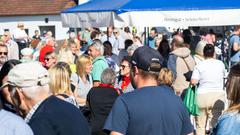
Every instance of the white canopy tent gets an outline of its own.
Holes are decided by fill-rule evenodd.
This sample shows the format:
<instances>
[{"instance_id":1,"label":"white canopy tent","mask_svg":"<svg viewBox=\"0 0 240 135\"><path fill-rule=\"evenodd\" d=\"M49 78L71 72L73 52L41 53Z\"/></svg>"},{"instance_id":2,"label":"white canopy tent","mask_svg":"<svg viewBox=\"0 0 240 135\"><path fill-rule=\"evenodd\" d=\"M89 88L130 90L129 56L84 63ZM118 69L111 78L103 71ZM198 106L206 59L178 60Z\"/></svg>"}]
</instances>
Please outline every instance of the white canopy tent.
<instances>
[{"instance_id":1,"label":"white canopy tent","mask_svg":"<svg viewBox=\"0 0 240 135\"><path fill-rule=\"evenodd\" d=\"M180 27L193 26L212 26L235 25L240 24L240 0L220 0L216 1L202 0L173 0L169 1L163 0L92 0L84 4L76 6L72 8L66 10L61 13L62 18L63 26L68 27L90 27L123 26L168 26Z\"/></svg>"},{"instance_id":2,"label":"white canopy tent","mask_svg":"<svg viewBox=\"0 0 240 135\"><path fill-rule=\"evenodd\" d=\"M220 0L216 1L202 0L173 0L169 1L161 0L132 0L127 3L119 8L117 12L120 17L125 23L125 25L132 26L179 26L183 27L194 26L214 26L235 25L240 24L240 0Z\"/></svg>"}]
</instances>

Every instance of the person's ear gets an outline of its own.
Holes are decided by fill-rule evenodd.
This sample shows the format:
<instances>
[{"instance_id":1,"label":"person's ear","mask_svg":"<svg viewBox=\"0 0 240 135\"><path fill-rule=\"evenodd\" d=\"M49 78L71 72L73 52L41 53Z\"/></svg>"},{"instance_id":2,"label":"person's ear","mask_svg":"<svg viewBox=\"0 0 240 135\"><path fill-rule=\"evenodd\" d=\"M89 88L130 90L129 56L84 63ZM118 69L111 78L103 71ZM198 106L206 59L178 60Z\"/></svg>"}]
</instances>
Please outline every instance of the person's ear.
<instances>
[{"instance_id":1,"label":"person's ear","mask_svg":"<svg viewBox=\"0 0 240 135\"><path fill-rule=\"evenodd\" d=\"M134 76L139 74L139 71L137 67L135 66L133 66L133 70Z\"/></svg>"},{"instance_id":2,"label":"person's ear","mask_svg":"<svg viewBox=\"0 0 240 135\"><path fill-rule=\"evenodd\" d=\"M23 93L21 89L16 87L16 94L15 92L14 99L15 97L18 102L18 106L20 106L23 102L25 98Z\"/></svg>"}]
</instances>

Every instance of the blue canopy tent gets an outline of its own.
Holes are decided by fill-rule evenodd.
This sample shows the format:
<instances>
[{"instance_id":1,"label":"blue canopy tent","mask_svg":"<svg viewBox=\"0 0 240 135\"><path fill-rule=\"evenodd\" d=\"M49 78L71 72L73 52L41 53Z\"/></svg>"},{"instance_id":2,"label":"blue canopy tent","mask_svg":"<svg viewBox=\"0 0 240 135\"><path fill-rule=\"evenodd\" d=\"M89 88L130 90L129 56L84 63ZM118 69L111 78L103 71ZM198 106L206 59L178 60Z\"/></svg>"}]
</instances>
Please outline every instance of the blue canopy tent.
<instances>
[{"instance_id":1,"label":"blue canopy tent","mask_svg":"<svg viewBox=\"0 0 240 135\"><path fill-rule=\"evenodd\" d=\"M131 0L91 0L86 3L81 5L80 5L64 10L61 14L63 26L68 27L103 27L117 25L124 25L122 21L118 16L115 11L123 5L130 1Z\"/></svg>"},{"instance_id":2,"label":"blue canopy tent","mask_svg":"<svg viewBox=\"0 0 240 135\"><path fill-rule=\"evenodd\" d=\"M74 27L87 27L91 26L98 27L103 27L112 25L119 26L212 26L229 25L233 25L240 24L240 0L220 0L216 1L202 0L173 0L169 1L163 0L92 0L87 3L66 10L62 12L62 16L63 26Z\"/></svg>"}]
</instances>

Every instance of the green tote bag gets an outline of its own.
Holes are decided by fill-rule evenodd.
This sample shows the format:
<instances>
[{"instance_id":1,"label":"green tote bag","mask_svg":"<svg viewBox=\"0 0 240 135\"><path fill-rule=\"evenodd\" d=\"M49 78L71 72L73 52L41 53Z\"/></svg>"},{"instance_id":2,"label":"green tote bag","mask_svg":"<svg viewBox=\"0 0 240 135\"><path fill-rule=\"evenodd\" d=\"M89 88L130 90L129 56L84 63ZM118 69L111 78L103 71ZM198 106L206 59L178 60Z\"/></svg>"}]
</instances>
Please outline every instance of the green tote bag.
<instances>
[{"instance_id":1,"label":"green tote bag","mask_svg":"<svg viewBox=\"0 0 240 135\"><path fill-rule=\"evenodd\" d=\"M183 101L185 105L186 106L188 111L191 115L195 116L199 115L199 108L196 101L196 95L197 87L195 86L189 86L186 92L184 99L184 101Z\"/></svg>"}]
</instances>

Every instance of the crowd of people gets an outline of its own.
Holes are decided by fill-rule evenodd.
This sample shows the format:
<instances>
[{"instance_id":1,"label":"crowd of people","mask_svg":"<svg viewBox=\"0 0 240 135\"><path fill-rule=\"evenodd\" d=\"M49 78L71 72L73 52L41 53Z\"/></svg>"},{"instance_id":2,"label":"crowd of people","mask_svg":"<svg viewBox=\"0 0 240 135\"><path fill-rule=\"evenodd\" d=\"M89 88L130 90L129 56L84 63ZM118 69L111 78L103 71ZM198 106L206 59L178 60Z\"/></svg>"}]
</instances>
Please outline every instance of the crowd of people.
<instances>
[{"instance_id":1,"label":"crowd of people","mask_svg":"<svg viewBox=\"0 0 240 135\"><path fill-rule=\"evenodd\" d=\"M216 35L211 31L192 31L188 29L173 33L171 37L159 32L153 26L147 39L135 33L132 33L128 27L124 28L108 27L106 32L96 28L85 28L77 34L69 31L69 38L62 41L56 41L50 30L41 36L37 30L31 39L24 31L24 24L19 23L17 31L12 34L6 30L0 41L0 117L0 134L8 135L12 134L31 135L77 135L108 135L149 135L204 135L209 133L218 135L225 134L239 134L240 124L239 118L240 106L240 65L239 61L240 57L240 42L239 38L240 32L240 26L236 26L230 39L229 46L231 54L231 71L227 74L227 66L222 61L217 59L216 40ZM189 86L197 86L197 92L196 100L200 111L198 116L191 116L182 101Z\"/></svg>"}]
</instances>

